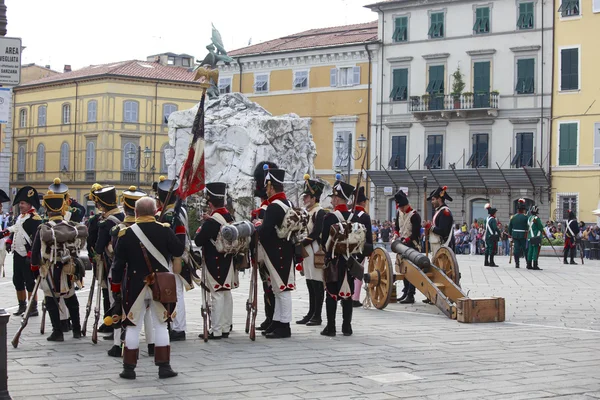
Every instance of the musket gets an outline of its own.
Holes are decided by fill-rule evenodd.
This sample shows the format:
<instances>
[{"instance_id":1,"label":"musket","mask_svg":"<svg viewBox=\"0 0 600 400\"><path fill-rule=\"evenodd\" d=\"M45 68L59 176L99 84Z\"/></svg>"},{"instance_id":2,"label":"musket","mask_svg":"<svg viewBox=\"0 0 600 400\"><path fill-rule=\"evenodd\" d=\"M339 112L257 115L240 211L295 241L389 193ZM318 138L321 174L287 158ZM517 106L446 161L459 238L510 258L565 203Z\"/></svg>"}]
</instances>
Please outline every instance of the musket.
<instances>
[{"instance_id":1,"label":"musket","mask_svg":"<svg viewBox=\"0 0 600 400\"><path fill-rule=\"evenodd\" d=\"M21 325L11 342L14 348L18 347L20 337L23 331L27 325L30 315L32 306L34 303L34 301L30 301L23 316L21 321ZM37 292L39 288L41 281L41 276L38 276L34 288L32 292L33 294L32 299Z\"/></svg>"},{"instance_id":2,"label":"musket","mask_svg":"<svg viewBox=\"0 0 600 400\"><path fill-rule=\"evenodd\" d=\"M246 303L246 309L247 311L245 333L249 333L249 338L255 342L256 334L257 299L258 264L257 260L258 238L258 231L255 231L255 247L251 254L251 278L249 292L249 296Z\"/></svg>"},{"instance_id":3,"label":"musket","mask_svg":"<svg viewBox=\"0 0 600 400\"><path fill-rule=\"evenodd\" d=\"M98 324L100 317L100 306L102 283L104 266L104 262L102 259L102 255L98 255L96 259L97 273L97 295L96 302L94 310L94 322L92 332L92 342L97 345L98 337Z\"/></svg>"},{"instance_id":4,"label":"musket","mask_svg":"<svg viewBox=\"0 0 600 400\"><path fill-rule=\"evenodd\" d=\"M44 335L43 334L45 333L45 321L47 308L46 310L45 298L42 302L42 315L40 329L40 334Z\"/></svg>"},{"instance_id":5,"label":"musket","mask_svg":"<svg viewBox=\"0 0 600 400\"><path fill-rule=\"evenodd\" d=\"M427 190L427 176L423 176L424 194L424 213L423 213L425 220L427 220L428 214ZM427 232L425 232L425 254L428 258L429 248L429 240Z\"/></svg>"},{"instance_id":6,"label":"musket","mask_svg":"<svg viewBox=\"0 0 600 400\"><path fill-rule=\"evenodd\" d=\"M512 239L510 242L509 263L510 265L512 262L513 254L513 250L514 242Z\"/></svg>"},{"instance_id":7,"label":"musket","mask_svg":"<svg viewBox=\"0 0 600 400\"><path fill-rule=\"evenodd\" d=\"M202 294L202 298L201 313L203 320L203 337L204 343L208 341L209 330L210 326L210 312L209 295L207 291L203 289ZM207 269L205 264L202 268L202 284L206 287L206 279Z\"/></svg>"},{"instance_id":8,"label":"musket","mask_svg":"<svg viewBox=\"0 0 600 400\"><path fill-rule=\"evenodd\" d=\"M86 312L81 331L82 336L86 336L86 329L89 316L91 312L91 308L93 300L96 281L96 275L92 275L92 280L90 285L90 289L86 306Z\"/></svg>"}]
</instances>

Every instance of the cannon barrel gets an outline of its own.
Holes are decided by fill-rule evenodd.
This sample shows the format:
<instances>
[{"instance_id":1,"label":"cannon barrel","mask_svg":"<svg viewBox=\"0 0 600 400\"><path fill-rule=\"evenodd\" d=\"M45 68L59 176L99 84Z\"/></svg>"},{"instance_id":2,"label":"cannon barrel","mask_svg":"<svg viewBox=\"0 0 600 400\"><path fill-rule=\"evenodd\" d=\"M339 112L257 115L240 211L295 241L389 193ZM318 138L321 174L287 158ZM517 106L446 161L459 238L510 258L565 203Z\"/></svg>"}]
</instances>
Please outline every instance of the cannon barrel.
<instances>
[{"instance_id":1,"label":"cannon barrel","mask_svg":"<svg viewBox=\"0 0 600 400\"><path fill-rule=\"evenodd\" d=\"M401 240L397 240L392 243L391 247L392 251L396 253L401 255L420 268L423 269L431 266L431 263L428 257L418 251L403 244Z\"/></svg>"},{"instance_id":2,"label":"cannon barrel","mask_svg":"<svg viewBox=\"0 0 600 400\"><path fill-rule=\"evenodd\" d=\"M223 239L231 243L238 239L243 238L248 238L254 233L255 229L254 225L248 221L240 221L233 224L229 225L223 227L222 232Z\"/></svg>"}]
</instances>

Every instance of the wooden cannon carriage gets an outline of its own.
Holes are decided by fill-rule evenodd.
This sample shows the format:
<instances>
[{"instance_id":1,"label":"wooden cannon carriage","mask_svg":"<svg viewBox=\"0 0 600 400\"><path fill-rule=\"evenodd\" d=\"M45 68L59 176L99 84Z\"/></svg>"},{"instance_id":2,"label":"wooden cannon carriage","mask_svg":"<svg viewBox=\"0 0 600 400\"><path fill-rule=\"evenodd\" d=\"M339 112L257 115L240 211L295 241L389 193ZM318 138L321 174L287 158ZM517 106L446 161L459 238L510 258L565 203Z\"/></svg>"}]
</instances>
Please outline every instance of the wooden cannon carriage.
<instances>
[{"instance_id":1,"label":"wooden cannon carriage","mask_svg":"<svg viewBox=\"0 0 600 400\"><path fill-rule=\"evenodd\" d=\"M368 286L367 291L373 305L378 309L383 309L390 303L394 282L406 279L412 284L447 316L460 322L503 322L505 313L504 299L499 297L472 299L468 298L460 286L460 273L458 264L454 253L449 247L443 246L435 253L431 261L428 257L398 241L392 242L392 249L396 256L395 269L389 253L384 248L378 248L373 251L369 261L368 270L364 276L364 281Z\"/></svg>"}]
</instances>

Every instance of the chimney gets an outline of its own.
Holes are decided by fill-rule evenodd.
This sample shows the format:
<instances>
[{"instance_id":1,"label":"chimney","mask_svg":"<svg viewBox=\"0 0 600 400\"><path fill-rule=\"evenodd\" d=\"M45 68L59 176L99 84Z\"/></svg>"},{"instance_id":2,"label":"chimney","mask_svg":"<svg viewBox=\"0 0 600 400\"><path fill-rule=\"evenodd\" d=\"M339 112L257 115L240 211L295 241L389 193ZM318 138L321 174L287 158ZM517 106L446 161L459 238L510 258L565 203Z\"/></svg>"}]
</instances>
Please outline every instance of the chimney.
<instances>
[{"instance_id":1,"label":"chimney","mask_svg":"<svg viewBox=\"0 0 600 400\"><path fill-rule=\"evenodd\" d=\"M64 65L63 73L64 71L64 73L71 72L71 65Z\"/></svg>"}]
</instances>

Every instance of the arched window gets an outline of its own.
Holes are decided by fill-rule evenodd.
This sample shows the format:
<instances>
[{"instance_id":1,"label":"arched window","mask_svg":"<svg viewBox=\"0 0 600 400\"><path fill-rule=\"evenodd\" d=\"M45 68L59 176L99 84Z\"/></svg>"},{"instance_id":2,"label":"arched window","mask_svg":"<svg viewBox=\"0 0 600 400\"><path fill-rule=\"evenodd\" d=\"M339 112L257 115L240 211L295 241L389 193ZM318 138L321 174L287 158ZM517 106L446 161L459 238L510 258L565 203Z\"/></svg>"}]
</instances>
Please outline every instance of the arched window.
<instances>
[{"instance_id":1,"label":"arched window","mask_svg":"<svg viewBox=\"0 0 600 400\"><path fill-rule=\"evenodd\" d=\"M124 122L128 122L137 123L138 121L138 111L139 107L137 101L136 101L129 100L124 102Z\"/></svg>"},{"instance_id":2,"label":"arched window","mask_svg":"<svg viewBox=\"0 0 600 400\"><path fill-rule=\"evenodd\" d=\"M20 145L18 150L17 171L19 173L25 173L26 159L25 145Z\"/></svg>"},{"instance_id":3,"label":"arched window","mask_svg":"<svg viewBox=\"0 0 600 400\"><path fill-rule=\"evenodd\" d=\"M68 171L69 169L69 151L70 153L69 145L67 142L63 142L61 146L60 155L60 171Z\"/></svg>"},{"instance_id":4,"label":"arched window","mask_svg":"<svg viewBox=\"0 0 600 400\"><path fill-rule=\"evenodd\" d=\"M170 114L174 112L178 109L177 105L169 103L167 103L163 105L163 122L164 124L168 124L168 118Z\"/></svg>"},{"instance_id":5,"label":"arched window","mask_svg":"<svg viewBox=\"0 0 600 400\"><path fill-rule=\"evenodd\" d=\"M42 127L45 126L46 126L46 117L47 107L44 105L38 107L38 126Z\"/></svg>"},{"instance_id":6,"label":"arched window","mask_svg":"<svg viewBox=\"0 0 600 400\"><path fill-rule=\"evenodd\" d=\"M86 146L86 171L95 171L95 142L91 141L89 141Z\"/></svg>"},{"instance_id":7,"label":"arched window","mask_svg":"<svg viewBox=\"0 0 600 400\"><path fill-rule=\"evenodd\" d=\"M166 174L168 173L168 169L166 153L167 150L171 150L173 148L168 144L170 143L165 143L161 148L160 156L161 158L161 166L160 173L162 174Z\"/></svg>"},{"instance_id":8,"label":"arched window","mask_svg":"<svg viewBox=\"0 0 600 400\"><path fill-rule=\"evenodd\" d=\"M45 170L45 147L44 145L40 143L37 148L36 165L36 171L39 172L44 172Z\"/></svg>"},{"instance_id":9,"label":"arched window","mask_svg":"<svg viewBox=\"0 0 600 400\"><path fill-rule=\"evenodd\" d=\"M87 106L87 122L97 122L97 101L95 100L89 100Z\"/></svg>"},{"instance_id":10,"label":"arched window","mask_svg":"<svg viewBox=\"0 0 600 400\"><path fill-rule=\"evenodd\" d=\"M62 107L62 124L70 124L70 113L71 109L70 104L64 104Z\"/></svg>"},{"instance_id":11,"label":"arched window","mask_svg":"<svg viewBox=\"0 0 600 400\"><path fill-rule=\"evenodd\" d=\"M488 211L484 208L486 203L489 203L489 200L485 199L475 199L471 201L471 220L469 226L476 220L479 223L485 222L488 216Z\"/></svg>"},{"instance_id":12,"label":"arched window","mask_svg":"<svg viewBox=\"0 0 600 400\"><path fill-rule=\"evenodd\" d=\"M123 159L122 163L123 167L123 171L133 172L136 171L137 153L137 146L133 143L127 142L123 148Z\"/></svg>"},{"instance_id":13,"label":"arched window","mask_svg":"<svg viewBox=\"0 0 600 400\"><path fill-rule=\"evenodd\" d=\"M19 127L21 128L25 128L27 125L27 110L25 109L21 109L19 113Z\"/></svg>"}]
</instances>

